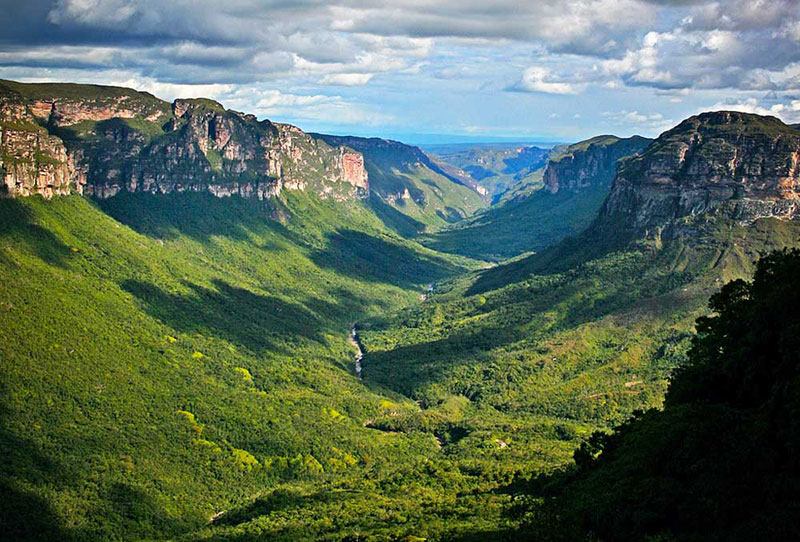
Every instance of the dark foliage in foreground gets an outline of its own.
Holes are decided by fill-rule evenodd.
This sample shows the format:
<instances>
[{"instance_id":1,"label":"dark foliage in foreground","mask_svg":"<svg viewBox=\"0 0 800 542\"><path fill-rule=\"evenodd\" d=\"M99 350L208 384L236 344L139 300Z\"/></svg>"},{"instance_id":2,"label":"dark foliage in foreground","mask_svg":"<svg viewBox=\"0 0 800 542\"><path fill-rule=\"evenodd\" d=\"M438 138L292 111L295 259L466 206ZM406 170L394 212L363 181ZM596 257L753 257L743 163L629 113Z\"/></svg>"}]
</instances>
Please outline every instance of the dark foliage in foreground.
<instances>
[{"instance_id":1,"label":"dark foliage in foreground","mask_svg":"<svg viewBox=\"0 0 800 542\"><path fill-rule=\"evenodd\" d=\"M800 250L775 252L760 261L752 282L734 280L711 298L710 307L716 315L697 319L698 333L690 353L690 363L678 372L667 396L664 410L641 413L610 436L597 434L576 452L577 471L550 486L551 497L531 512L530 538L540 540L669 541L711 541L800 540L800 372Z\"/></svg>"}]
</instances>

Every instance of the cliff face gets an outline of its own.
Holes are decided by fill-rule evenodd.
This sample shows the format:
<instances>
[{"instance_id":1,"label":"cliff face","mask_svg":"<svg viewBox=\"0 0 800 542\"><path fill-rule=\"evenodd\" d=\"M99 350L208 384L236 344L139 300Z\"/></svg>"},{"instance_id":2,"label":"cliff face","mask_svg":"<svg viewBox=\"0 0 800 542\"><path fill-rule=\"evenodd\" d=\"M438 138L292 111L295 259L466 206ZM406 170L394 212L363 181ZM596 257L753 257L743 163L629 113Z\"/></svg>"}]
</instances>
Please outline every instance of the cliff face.
<instances>
[{"instance_id":1,"label":"cliff face","mask_svg":"<svg viewBox=\"0 0 800 542\"><path fill-rule=\"evenodd\" d=\"M207 191L217 196L237 195L262 199L276 196L283 190L311 190L325 197L340 199L363 197L368 193L369 185L362 155L343 146L332 146L292 126L257 120L255 116L224 109L219 103L206 99L176 100L172 105L147 94L125 89L79 85L27 85L0 81L0 107L4 113L3 132L3 179L8 196L22 196L37 193L47 197L72 191L104 198L123 192L169 193L175 191ZM50 160L36 160L44 156Z\"/></svg>"},{"instance_id":2,"label":"cliff face","mask_svg":"<svg viewBox=\"0 0 800 542\"><path fill-rule=\"evenodd\" d=\"M429 169L459 184L459 180L450 177L435 164L429 158L422 150L417 147L391 140L376 138L366 138L351 136L337 136L314 134L332 146L352 148L367 158L367 168L373 170L373 180L371 188L374 193L383 199L389 201L400 198L403 193L408 191L408 187L401 184L393 185L380 177L388 171L394 170L401 171L407 171L415 167ZM361 158L358 164L354 164L356 170L364 166L365 160ZM420 195L419 203L424 203L424 197Z\"/></svg>"},{"instance_id":3,"label":"cliff face","mask_svg":"<svg viewBox=\"0 0 800 542\"><path fill-rule=\"evenodd\" d=\"M25 196L38 193L48 197L69 193L74 170L71 166L65 147L59 138L49 135L47 130L37 125L33 116L22 101L12 94L3 93L0 87L0 196Z\"/></svg>"},{"instance_id":4,"label":"cliff face","mask_svg":"<svg viewBox=\"0 0 800 542\"><path fill-rule=\"evenodd\" d=\"M368 173L370 193L385 204L421 223L441 225L458 220L472 213L484 205L481 193L474 182L469 182L440 165L418 147L387 139L313 134L315 138L323 140L332 147L354 149L359 154L343 158L345 171L352 171L355 179L359 178L359 171L364 167Z\"/></svg>"},{"instance_id":5,"label":"cliff face","mask_svg":"<svg viewBox=\"0 0 800 542\"><path fill-rule=\"evenodd\" d=\"M767 217L791 219L798 215L799 204L798 183L800 176L800 133L775 118L735 112L722 111L703 114L689 118L673 129L663 134L643 153L625 162L616 177L596 224L600 230L638 234L658 234L693 217L710 214L723 216L745 224Z\"/></svg>"},{"instance_id":6,"label":"cliff face","mask_svg":"<svg viewBox=\"0 0 800 542\"><path fill-rule=\"evenodd\" d=\"M616 172L618 161L626 157L639 153L650 144L653 140L637 136L623 139L612 136L599 136L570 146L560 155L555 157L549 161L543 176L544 189L554 194L560 191L578 191L591 187L609 186Z\"/></svg>"}]
</instances>

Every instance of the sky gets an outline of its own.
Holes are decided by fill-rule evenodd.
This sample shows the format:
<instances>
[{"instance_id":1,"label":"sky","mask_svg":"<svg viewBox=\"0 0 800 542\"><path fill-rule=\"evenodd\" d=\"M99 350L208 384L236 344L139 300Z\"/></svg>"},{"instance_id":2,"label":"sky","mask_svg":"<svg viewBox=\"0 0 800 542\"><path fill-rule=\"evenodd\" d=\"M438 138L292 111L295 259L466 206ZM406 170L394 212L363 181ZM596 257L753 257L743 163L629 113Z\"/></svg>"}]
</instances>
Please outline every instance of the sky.
<instances>
[{"instance_id":1,"label":"sky","mask_svg":"<svg viewBox=\"0 0 800 542\"><path fill-rule=\"evenodd\" d=\"M787 122L800 122L800 0L329 0L0 0L0 78L22 81L68 81L119 85L145 90L167 100L182 97L211 97L231 108L274 120L293 123L308 131L437 140L515 140L574 141L602 133L655 136L689 116L705 110L727 109L775 115Z\"/></svg>"}]
</instances>

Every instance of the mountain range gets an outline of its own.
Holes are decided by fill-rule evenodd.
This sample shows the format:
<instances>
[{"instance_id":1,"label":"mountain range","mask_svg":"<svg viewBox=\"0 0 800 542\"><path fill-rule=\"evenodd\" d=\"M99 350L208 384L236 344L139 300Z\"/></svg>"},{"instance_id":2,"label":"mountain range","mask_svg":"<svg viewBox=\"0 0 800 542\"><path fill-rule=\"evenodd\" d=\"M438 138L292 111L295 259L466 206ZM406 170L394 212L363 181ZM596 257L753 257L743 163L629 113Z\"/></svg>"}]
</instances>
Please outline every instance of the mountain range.
<instances>
[{"instance_id":1,"label":"mountain range","mask_svg":"<svg viewBox=\"0 0 800 542\"><path fill-rule=\"evenodd\" d=\"M0 529L14 540L716 540L791 539L799 534L792 518L797 500L796 361L791 346L798 322L792 305L799 240L800 131L775 118L720 110L690 117L657 138L601 136L570 145L432 153L391 140L317 134L231 110L209 99L164 101L144 92L115 87L0 81L0 335ZM749 460L758 461L744 488L730 483ZM711 488L737 496L722 507ZM743 428L765 441L761 454Z\"/></svg>"}]
</instances>

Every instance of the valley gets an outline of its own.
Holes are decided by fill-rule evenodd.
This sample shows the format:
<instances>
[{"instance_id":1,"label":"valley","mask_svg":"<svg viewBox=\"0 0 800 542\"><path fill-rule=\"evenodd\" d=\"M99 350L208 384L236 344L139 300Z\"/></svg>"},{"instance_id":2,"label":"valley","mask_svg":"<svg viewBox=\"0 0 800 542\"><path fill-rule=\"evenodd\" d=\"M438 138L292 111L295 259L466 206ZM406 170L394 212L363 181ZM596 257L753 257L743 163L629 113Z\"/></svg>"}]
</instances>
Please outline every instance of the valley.
<instances>
[{"instance_id":1,"label":"valley","mask_svg":"<svg viewBox=\"0 0 800 542\"><path fill-rule=\"evenodd\" d=\"M648 522L650 510L630 509L635 528L608 527L587 509L615 473L636 479L624 466L626 446L647 469L658 462L626 440L605 454L602 443L631 438L643 418L682 427L673 411L691 396L690 375L713 381L718 355L701 349L709 321L743 309L715 292L757 277L741 299L779 301L767 288L769 273L792 275L792 252L755 263L768 254L800 245L796 184L800 131L772 117L728 111L692 116L656 138L603 136L551 149L524 147L487 156L485 149L437 155L392 140L318 134L241 113L206 99L164 101L146 93L116 87L0 82L0 270L1 356L0 393L0 527L15 540L178 540L185 541L302 540L527 540L597 540L673 540L668 520ZM701 519L681 527L703 539ZM756 322L771 310L759 304L748 316ZM747 379L736 365L727 383ZM614 502L603 501L605 517L615 515ZM781 383L760 374L766 390ZM782 341L791 341L791 314Z\"/></svg>"}]
</instances>

